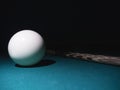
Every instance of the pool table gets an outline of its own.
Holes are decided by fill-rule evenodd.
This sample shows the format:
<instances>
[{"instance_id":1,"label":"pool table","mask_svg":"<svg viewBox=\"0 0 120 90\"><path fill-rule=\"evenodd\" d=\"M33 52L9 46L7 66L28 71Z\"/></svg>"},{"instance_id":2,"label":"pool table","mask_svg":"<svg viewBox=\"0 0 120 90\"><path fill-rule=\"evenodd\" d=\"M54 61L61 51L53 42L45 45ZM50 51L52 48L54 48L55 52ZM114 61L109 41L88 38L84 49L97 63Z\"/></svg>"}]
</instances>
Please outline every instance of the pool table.
<instances>
[{"instance_id":1,"label":"pool table","mask_svg":"<svg viewBox=\"0 0 120 90\"><path fill-rule=\"evenodd\" d=\"M120 67L118 66L109 65L97 63L95 62L86 61L78 59L69 58L61 57L63 56L58 56L46 55L41 62L36 65L27 67L23 67L15 64L10 58L0 58L0 90L120 90Z\"/></svg>"}]
</instances>

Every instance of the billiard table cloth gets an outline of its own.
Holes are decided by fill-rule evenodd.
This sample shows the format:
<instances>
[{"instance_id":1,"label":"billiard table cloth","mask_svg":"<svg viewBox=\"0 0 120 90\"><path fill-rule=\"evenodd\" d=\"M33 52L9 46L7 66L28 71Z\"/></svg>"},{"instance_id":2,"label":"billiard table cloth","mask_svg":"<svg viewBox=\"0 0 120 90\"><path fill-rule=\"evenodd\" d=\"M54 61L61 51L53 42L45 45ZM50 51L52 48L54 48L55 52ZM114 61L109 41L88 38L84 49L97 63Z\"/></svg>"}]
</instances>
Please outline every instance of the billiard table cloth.
<instances>
[{"instance_id":1,"label":"billiard table cloth","mask_svg":"<svg viewBox=\"0 0 120 90\"><path fill-rule=\"evenodd\" d=\"M109 65L86 61L79 59L67 58L58 56L54 56L46 55L41 62L36 65L28 67L22 67L18 65L15 64L9 57L7 58L0 58L0 90L120 90L120 67L118 66Z\"/></svg>"}]
</instances>

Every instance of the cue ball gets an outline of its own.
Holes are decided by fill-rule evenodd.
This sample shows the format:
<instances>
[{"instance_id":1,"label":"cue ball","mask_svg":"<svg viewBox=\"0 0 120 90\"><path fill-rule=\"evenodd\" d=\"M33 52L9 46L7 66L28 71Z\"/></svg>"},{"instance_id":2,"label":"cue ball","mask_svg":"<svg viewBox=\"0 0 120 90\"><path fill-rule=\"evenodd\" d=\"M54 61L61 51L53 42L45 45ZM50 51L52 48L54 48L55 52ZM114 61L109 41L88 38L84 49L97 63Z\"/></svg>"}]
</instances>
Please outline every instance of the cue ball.
<instances>
[{"instance_id":1,"label":"cue ball","mask_svg":"<svg viewBox=\"0 0 120 90\"><path fill-rule=\"evenodd\" d=\"M36 64L41 61L45 53L45 50L44 41L41 35L34 31L30 30L24 30L20 31L13 35L10 40L8 44L8 51L9 55L16 64L23 66L30 66Z\"/></svg>"}]
</instances>

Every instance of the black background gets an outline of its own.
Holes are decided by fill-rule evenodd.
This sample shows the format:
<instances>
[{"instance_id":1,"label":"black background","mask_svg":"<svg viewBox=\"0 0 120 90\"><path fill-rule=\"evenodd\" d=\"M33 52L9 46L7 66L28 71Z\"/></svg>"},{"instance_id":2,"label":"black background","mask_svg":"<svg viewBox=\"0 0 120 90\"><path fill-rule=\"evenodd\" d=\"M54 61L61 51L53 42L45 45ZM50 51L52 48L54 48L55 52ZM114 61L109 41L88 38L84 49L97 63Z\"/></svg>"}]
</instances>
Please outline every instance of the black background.
<instances>
[{"instance_id":1,"label":"black background","mask_svg":"<svg viewBox=\"0 0 120 90\"><path fill-rule=\"evenodd\" d=\"M88 1L82 1L78 2L74 0L68 1L51 1L38 0L40 1L32 0L14 0L12 1L8 0L10 1L5 1L1 3L0 20L0 56L3 56L8 55L7 52L7 45L10 38L13 34L20 30L27 29L35 30L36 31L40 33L43 37L45 41L47 49L52 49L65 50L72 51L87 52L94 53L119 54L119 33L118 31L112 24L108 23L111 19L106 20L106 16L108 19L108 15L107 17L104 12L100 11L97 7L98 4L96 2Z\"/></svg>"}]
</instances>

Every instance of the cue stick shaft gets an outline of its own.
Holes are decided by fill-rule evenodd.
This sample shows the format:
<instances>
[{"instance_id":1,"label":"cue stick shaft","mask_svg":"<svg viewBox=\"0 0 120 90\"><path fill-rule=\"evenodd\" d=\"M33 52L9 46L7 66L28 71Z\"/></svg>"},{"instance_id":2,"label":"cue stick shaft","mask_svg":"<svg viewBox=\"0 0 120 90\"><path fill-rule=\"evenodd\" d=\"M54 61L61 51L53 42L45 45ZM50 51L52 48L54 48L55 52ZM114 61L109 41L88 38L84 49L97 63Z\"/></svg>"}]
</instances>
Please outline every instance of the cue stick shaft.
<instances>
[{"instance_id":1,"label":"cue stick shaft","mask_svg":"<svg viewBox=\"0 0 120 90\"><path fill-rule=\"evenodd\" d=\"M120 63L120 57L111 56L99 55L85 53L81 53L71 52L62 52L54 50L47 50L47 54L53 55L57 55L67 57L78 59L80 59L88 61L92 61L100 63L109 64L114 65L118 65L119 67Z\"/></svg>"}]
</instances>

